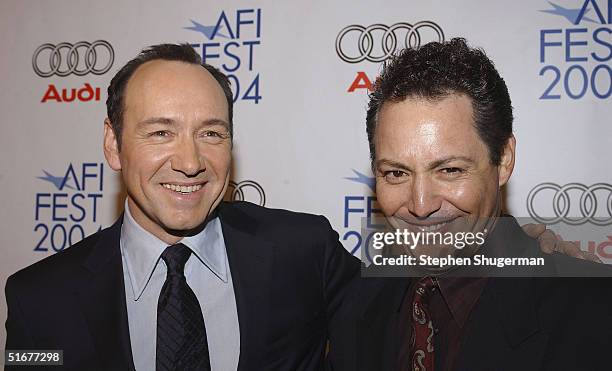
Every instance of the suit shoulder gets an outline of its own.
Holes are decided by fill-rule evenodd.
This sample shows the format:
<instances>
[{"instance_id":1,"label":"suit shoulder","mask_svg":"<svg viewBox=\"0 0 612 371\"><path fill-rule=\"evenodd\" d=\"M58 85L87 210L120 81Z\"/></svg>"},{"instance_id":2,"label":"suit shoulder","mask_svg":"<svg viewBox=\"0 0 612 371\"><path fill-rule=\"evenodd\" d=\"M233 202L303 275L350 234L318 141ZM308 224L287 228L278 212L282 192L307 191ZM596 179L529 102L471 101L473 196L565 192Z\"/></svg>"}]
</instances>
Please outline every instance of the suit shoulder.
<instances>
[{"instance_id":1,"label":"suit shoulder","mask_svg":"<svg viewBox=\"0 0 612 371\"><path fill-rule=\"evenodd\" d=\"M362 317L366 310L371 318L388 316L390 311L393 311L399 307L392 304L399 304L410 284L410 279L403 277L362 277L358 274L352 281L347 289L343 314L346 318L354 316Z\"/></svg>"},{"instance_id":2,"label":"suit shoulder","mask_svg":"<svg viewBox=\"0 0 612 371\"><path fill-rule=\"evenodd\" d=\"M45 282L52 282L61 276L69 274L83 262L102 235L107 230L105 229L89 236L62 251L58 252L28 266L20 270L8 277L7 282L7 286L16 285L22 287L27 287L38 286Z\"/></svg>"},{"instance_id":3,"label":"suit shoulder","mask_svg":"<svg viewBox=\"0 0 612 371\"><path fill-rule=\"evenodd\" d=\"M555 252L551 256L560 274L564 273L563 269L567 269L570 272L574 272L579 273L584 272L586 277L612 277L612 267L609 265L576 258L570 256Z\"/></svg>"},{"instance_id":4,"label":"suit shoulder","mask_svg":"<svg viewBox=\"0 0 612 371\"><path fill-rule=\"evenodd\" d=\"M551 317L549 313L556 313L558 316L551 316L565 323L574 320L579 322L585 320L584 313L589 313L589 320L594 319L609 318L612 311L612 268L608 265L574 258L555 253L548 258L554 263L556 272L551 277L536 279L537 289L540 305L545 308L546 316Z\"/></svg>"},{"instance_id":5,"label":"suit shoulder","mask_svg":"<svg viewBox=\"0 0 612 371\"><path fill-rule=\"evenodd\" d=\"M310 227L321 228L331 228L328 220L324 216L282 209L267 208L244 201L236 201L231 203L227 203L225 207L230 207L235 208L245 214L256 220L263 228L299 228L301 229Z\"/></svg>"}]
</instances>

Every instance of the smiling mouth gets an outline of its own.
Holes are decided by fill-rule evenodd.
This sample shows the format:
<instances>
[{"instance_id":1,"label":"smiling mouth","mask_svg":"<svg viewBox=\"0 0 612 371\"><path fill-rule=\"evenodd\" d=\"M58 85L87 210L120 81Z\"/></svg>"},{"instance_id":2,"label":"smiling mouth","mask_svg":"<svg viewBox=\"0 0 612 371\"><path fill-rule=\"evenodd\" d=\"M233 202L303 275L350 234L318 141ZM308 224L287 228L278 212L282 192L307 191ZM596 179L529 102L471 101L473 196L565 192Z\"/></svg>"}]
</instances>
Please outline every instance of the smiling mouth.
<instances>
[{"instance_id":1,"label":"smiling mouth","mask_svg":"<svg viewBox=\"0 0 612 371\"><path fill-rule=\"evenodd\" d=\"M444 223L440 223L426 226L416 226L416 228L423 232L434 232L440 229L444 226L448 224L450 222L442 222Z\"/></svg>"},{"instance_id":2,"label":"smiling mouth","mask_svg":"<svg viewBox=\"0 0 612 371\"><path fill-rule=\"evenodd\" d=\"M192 185L187 186L167 183L163 183L161 184L164 188L183 194L189 194L195 192L196 192L202 188L203 186L202 184Z\"/></svg>"},{"instance_id":3,"label":"smiling mouth","mask_svg":"<svg viewBox=\"0 0 612 371\"><path fill-rule=\"evenodd\" d=\"M407 228L415 232L436 232L445 230L449 228L452 223L456 222L457 218L455 217L444 220L440 220L443 218L438 218L436 223L420 224L413 222L404 221L405 225L407 225Z\"/></svg>"}]
</instances>

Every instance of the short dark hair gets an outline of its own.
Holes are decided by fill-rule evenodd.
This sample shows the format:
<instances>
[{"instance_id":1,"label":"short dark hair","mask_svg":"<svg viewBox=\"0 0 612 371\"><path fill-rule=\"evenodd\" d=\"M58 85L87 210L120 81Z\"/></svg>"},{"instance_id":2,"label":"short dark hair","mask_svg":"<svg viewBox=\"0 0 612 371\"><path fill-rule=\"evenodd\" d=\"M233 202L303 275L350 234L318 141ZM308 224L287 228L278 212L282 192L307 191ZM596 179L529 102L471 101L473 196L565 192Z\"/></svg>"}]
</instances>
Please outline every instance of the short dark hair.
<instances>
[{"instance_id":1,"label":"short dark hair","mask_svg":"<svg viewBox=\"0 0 612 371\"><path fill-rule=\"evenodd\" d=\"M230 85L230 82L226 75L216 68L203 62L198 53L188 44L160 44L151 46L143 50L134 58L121 68L112 79L108 88L108 97L106 101L107 111L107 116L111 122L112 128L115 134L119 148L121 147L121 135L123 123L123 115L125 107L124 97L125 89L130 78L139 67L147 62L155 60L180 61L186 63L199 65L206 69L215 79L219 84L223 90L228 104L229 127L230 137L233 137L233 96Z\"/></svg>"},{"instance_id":2,"label":"short dark hair","mask_svg":"<svg viewBox=\"0 0 612 371\"><path fill-rule=\"evenodd\" d=\"M385 102L400 102L408 98L419 98L431 100L438 100L457 93L464 94L471 98L475 127L480 137L487 146L491 163L499 166L504 145L511 136L513 118L511 102L506 85L491 61L482 50L469 47L464 38L455 38L446 42L431 42L417 49L405 49L385 63L380 76L375 82L373 91L370 96L366 120L366 128L369 144L372 166L375 160L375 147L374 138L379 110Z\"/></svg>"}]
</instances>

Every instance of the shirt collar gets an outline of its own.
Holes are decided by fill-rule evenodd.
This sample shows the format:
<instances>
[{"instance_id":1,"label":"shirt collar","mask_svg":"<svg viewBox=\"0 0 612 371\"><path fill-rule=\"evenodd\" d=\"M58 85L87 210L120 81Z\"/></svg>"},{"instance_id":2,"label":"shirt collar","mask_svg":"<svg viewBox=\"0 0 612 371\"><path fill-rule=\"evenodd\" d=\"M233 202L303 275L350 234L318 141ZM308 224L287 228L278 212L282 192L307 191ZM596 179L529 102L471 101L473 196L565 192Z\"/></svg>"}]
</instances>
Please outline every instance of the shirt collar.
<instances>
[{"instance_id":1,"label":"shirt collar","mask_svg":"<svg viewBox=\"0 0 612 371\"><path fill-rule=\"evenodd\" d=\"M126 201L120 240L120 245L122 256L125 261L133 292L133 299L138 300L144 291L154 272L163 252L168 245L164 242L143 228L135 221L130 212ZM183 238L180 242L189 247L200 262L224 283L228 283L228 272L226 251L219 217L215 217L209 221L204 229L196 235Z\"/></svg>"},{"instance_id":2,"label":"shirt collar","mask_svg":"<svg viewBox=\"0 0 612 371\"><path fill-rule=\"evenodd\" d=\"M449 309L451 314L459 326L463 327L467 320L473 308L481 295L488 278L460 277L444 277L436 280L440 293Z\"/></svg>"}]
</instances>

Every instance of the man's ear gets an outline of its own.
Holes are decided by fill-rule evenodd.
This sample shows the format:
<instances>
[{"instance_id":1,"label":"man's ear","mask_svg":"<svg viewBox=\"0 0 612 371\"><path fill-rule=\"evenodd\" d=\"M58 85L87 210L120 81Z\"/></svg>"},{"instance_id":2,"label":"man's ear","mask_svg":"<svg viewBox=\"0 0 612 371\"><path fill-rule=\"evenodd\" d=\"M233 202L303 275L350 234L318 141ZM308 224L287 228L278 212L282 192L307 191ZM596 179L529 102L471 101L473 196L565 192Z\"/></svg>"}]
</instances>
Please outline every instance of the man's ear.
<instances>
[{"instance_id":1,"label":"man's ear","mask_svg":"<svg viewBox=\"0 0 612 371\"><path fill-rule=\"evenodd\" d=\"M121 171L121 164L119 156L119 148L116 136L110 121L107 117L104 122L104 141L103 145L104 149L104 153L106 160L111 168L116 171Z\"/></svg>"},{"instance_id":2,"label":"man's ear","mask_svg":"<svg viewBox=\"0 0 612 371\"><path fill-rule=\"evenodd\" d=\"M499 188L507 183L513 171L514 166L515 162L515 151L516 141L514 135L511 135L504 146L501 157L499 167L498 165Z\"/></svg>"}]
</instances>

